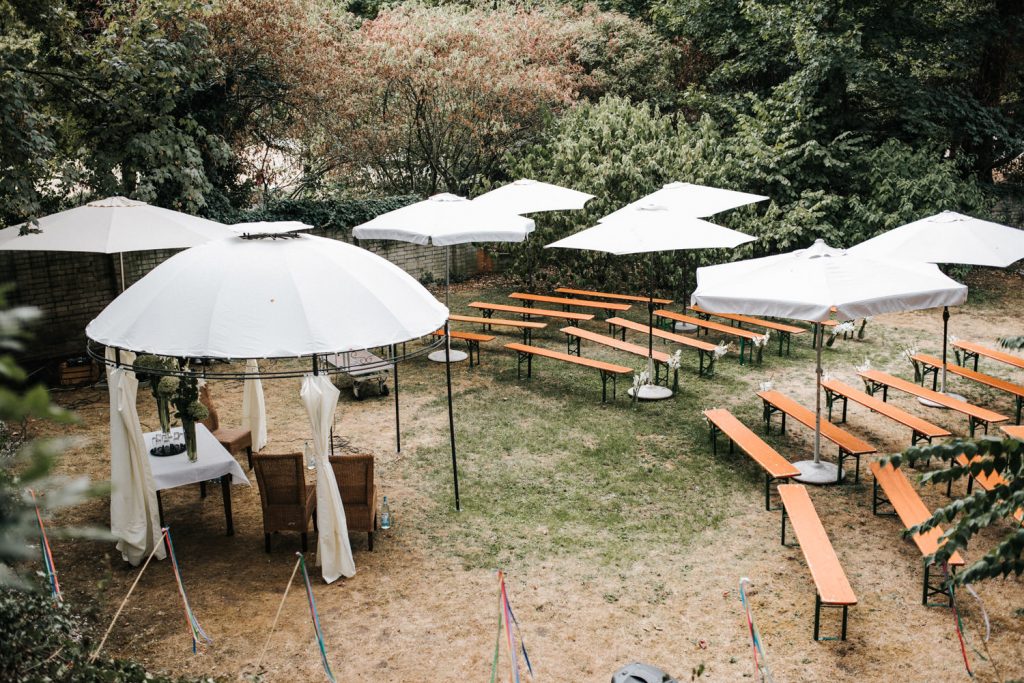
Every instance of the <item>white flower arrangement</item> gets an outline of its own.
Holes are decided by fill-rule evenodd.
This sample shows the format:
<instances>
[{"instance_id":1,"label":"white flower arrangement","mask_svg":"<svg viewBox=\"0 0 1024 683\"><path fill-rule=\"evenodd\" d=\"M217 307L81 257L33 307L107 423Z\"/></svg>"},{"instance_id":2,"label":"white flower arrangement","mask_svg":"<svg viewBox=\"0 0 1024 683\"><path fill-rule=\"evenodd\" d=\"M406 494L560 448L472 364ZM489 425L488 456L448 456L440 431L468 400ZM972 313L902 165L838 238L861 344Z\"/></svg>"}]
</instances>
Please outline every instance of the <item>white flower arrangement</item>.
<instances>
[{"instance_id":1,"label":"white flower arrangement","mask_svg":"<svg viewBox=\"0 0 1024 683\"><path fill-rule=\"evenodd\" d=\"M842 334L852 333L856 330L854 321L850 320L849 321L845 321L835 326L832 331L832 337Z\"/></svg>"},{"instance_id":2,"label":"white flower arrangement","mask_svg":"<svg viewBox=\"0 0 1024 683\"><path fill-rule=\"evenodd\" d=\"M754 338L752 341L755 348L759 348L768 344L771 335L771 331L769 329L763 336Z\"/></svg>"},{"instance_id":3,"label":"white flower arrangement","mask_svg":"<svg viewBox=\"0 0 1024 683\"><path fill-rule=\"evenodd\" d=\"M961 339L957 336L952 334L948 334L950 335L947 335L947 340L949 345L954 345Z\"/></svg>"},{"instance_id":4,"label":"white flower arrangement","mask_svg":"<svg viewBox=\"0 0 1024 683\"><path fill-rule=\"evenodd\" d=\"M872 369L871 363L869 358L865 357L863 364L857 365L855 369L859 372L864 372L868 371Z\"/></svg>"},{"instance_id":5,"label":"white flower arrangement","mask_svg":"<svg viewBox=\"0 0 1024 683\"><path fill-rule=\"evenodd\" d=\"M721 341L713 350L713 355L715 360L727 354L730 349L731 343L728 344Z\"/></svg>"},{"instance_id":6,"label":"white flower arrangement","mask_svg":"<svg viewBox=\"0 0 1024 683\"><path fill-rule=\"evenodd\" d=\"M638 373L634 373L633 378L633 389L634 396L639 389L652 383L650 373L645 369Z\"/></svg>"},{"instance_id":7,"label":"white flower arrangement","mask_svg":"<svg viewBox=\"0 0 1024 683\"><path fill-rule=\"evenodd\" d=\"M901 353L905 358L913 363L913 357L919 353L919 349L916 344L912 344L902 349Z\"/></svg>"},{"instance_id":8,"label":"white flower arrangement","mask_svg":"<svg viewBox=\"0 0 1024 683\"><path fill-rule=\"evenodd\" d=\"M768 380L759 383L759 391L768 391L772 390L774 386L774 382L772 380Z\"/></svg>"},{"instance_id":9,"label":"white flower arrangement","mask_svg":"<svg viewBox=\"0 0 1024 683\"><path fill-rule=\"evenodd\" d=\"M677 349L674 353L669 356L667 363L668 368L673 371L678 370L681 365L681 350Z\"/></svg>"}]
</instances>

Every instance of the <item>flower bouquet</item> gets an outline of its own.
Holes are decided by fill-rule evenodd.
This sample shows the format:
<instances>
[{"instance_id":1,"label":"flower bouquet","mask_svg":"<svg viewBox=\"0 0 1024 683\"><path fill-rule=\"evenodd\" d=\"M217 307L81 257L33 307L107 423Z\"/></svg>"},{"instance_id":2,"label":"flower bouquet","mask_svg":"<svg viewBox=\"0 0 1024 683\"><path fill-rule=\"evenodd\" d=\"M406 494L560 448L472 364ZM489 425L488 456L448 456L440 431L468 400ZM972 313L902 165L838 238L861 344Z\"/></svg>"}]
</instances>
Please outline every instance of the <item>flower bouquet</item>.
<instances>
[{"instance_id":1,"label":"flower bouquet","mask_svg":"<svg viewBox=\"0 0 1024 683\"><path fill-rule=\"evenodd\" d=\"M209 411L199 398L199 391L198 378L190 373L187 376L180 378L177 391L171 400L176 410L175 416L181 420L185 438L186 452L190 462L195 462L197 458L196 423L209 418Z\"/></svg>"},{"instance_id":2,"label":"flower bouquet","mask_svg":"<svg viewBox=\"0 0 1024 683\"><path fill-rule=\"evenodd\" d=\"M146 354L138 357L134 363L134 367L152 371L149 375L151 391L156 401L161 430L162 434L169 434L171 425L170 416L170 402L177 391L180 381L178 377L160 374L166 371L177 371L179 366L177 360L171 357Z\"/></svg>"}]
</instances>

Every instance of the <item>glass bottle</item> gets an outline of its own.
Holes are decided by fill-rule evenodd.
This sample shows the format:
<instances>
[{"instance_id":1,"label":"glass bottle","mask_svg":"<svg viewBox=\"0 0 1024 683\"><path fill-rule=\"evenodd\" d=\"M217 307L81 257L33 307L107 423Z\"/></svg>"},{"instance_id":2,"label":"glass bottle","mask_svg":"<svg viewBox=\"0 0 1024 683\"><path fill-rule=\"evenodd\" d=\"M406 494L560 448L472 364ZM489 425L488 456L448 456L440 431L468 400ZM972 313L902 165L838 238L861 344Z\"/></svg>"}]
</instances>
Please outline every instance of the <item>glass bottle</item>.
<instances>
[{"instance_id":1,"label":"glass bottle","mask_svg":"<svg viewBox=\"0 0 1024 683\"><path fill-rule=\"evenodd\" d=\"M304 448L304 454L306 462L307 469L312 470L316 469L316 461L313 450L310 446L309 440L306 440Z\"/></svg>"},{"instance_id":2,"label":"glass bottle","mask_svg":"<svg viewBox=\"0 0 1024 683\"><path fill-rule=\"evenodd\" d=\"M381 508L380 523L380 528L383 530L387 530L391 528L392 524L392 517L388 501L388 497L384 496Z\"/></svg>"}]
</instances>

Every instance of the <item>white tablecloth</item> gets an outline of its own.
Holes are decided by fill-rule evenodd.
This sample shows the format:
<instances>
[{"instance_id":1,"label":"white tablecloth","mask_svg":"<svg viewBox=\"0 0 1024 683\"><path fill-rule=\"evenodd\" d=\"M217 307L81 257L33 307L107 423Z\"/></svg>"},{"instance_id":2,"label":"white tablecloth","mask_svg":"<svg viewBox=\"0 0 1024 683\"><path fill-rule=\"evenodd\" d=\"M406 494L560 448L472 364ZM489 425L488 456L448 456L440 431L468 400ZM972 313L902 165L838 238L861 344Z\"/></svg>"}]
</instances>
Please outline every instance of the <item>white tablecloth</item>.
<instances>
[{"instance_id":1,"label":"white tablecloth","mask_svg":"<svg viewBox=\"0 0 1024 683\"><path fill-rule=\"evenodd\" d=\"M204 425L196 424L197 448L197 461L193 463L189 462L186 453L165 457L148 456L155 486L157 491L219 478L226 474L232 474L232 483L236 485L251 485L245 473L231 454L218 442ZM144 433L147 451L153 447L153 438L157 432ZM182 433L182 427L174 427L171 433Z\"/></svg>"}]
</instances>

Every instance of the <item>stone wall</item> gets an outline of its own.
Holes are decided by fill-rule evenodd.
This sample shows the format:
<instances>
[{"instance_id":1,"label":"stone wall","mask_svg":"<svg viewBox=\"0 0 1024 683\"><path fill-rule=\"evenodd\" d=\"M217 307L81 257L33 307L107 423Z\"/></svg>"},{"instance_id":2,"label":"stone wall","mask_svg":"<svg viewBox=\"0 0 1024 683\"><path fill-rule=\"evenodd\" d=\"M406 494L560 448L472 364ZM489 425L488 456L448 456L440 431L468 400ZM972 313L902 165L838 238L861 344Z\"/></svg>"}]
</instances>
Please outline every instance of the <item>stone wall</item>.
<instances>
[{"instance_id":1,"label":"stone wall","mask_svg":"<svg viewBox=\"0 0 1024 683\"><path fill-rule=\"evenodd\" d=\"M20 358L29 365L84 355L86 340L84 332L87 324L100 313L121 290L121 260L120 256L63 252L16 252L0 251L0 284L12 283L15 287L7 296L12 305L33 305L42 309L44 318L34 327L34 339ZM442 282L445 274L445 248L422 246L407 243L373 241L359 244L395 263L422 282ZM164 250L127 253L123 255L125 285L130 286L176 251ZM471 276L487 266L487 262L473 245L452 246L451 257L453 280Z\"/></svg>"}]
</instances>

